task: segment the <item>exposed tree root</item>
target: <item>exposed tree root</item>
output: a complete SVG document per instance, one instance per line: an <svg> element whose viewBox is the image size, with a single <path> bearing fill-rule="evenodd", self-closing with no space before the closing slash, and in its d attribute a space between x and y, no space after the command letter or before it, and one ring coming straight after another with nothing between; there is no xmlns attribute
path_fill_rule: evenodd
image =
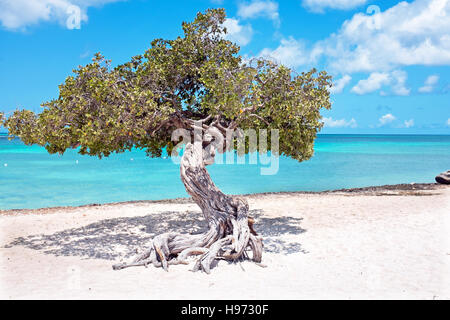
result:
<svg viewBox="0 0 450 320"><path fill-rule="evenodd" d="M129 262L114 265L113 269L118 270L133 266L146 266L150 265L168 270L169 265L184 264L189 264L188 257L200 255L194 266L193 271L203 271L209 274L215 260L238 261L244 259L250 259L259 264L262 258L263 243L262 238L258 236L253 227L254 219L248 216L249 206L243 198L227 196L219 190L212 181L205 167L205 163L210 163L210 157L206 161L204 152L201 148L197 148L192 144L187 144L180 167L181 177L187 191L202 210L204 216L209 225L209 230L202 234L193 235L170 232L156 236L145 250ZM248 252L253 254L249 257Z"/></svg>
<svg viewBox="0 0 450 320"><path fill-rule="evenodd" d="M113 270L120 270L128 267L153 265L155 267L161 267L167 271L170 265L186 264L187 265L191 263L188 259L192 256L200 256L197 260L192 271L197 271L201 270L209 274L213 264L217 260L237 261L243 259L251 259L261 266L262 250L263 246L261 237L257 236L256 233L250 233L245 246L242 241L246 240L236 232L227 235L215 241L208 246L196 246L196 243L203 242L208 244L211 232L209 231L201 235L196 235L173 233L167 233L156 236L146 249L135 257L130 261L113 265ZM182 249L179 244L188 244L189 242L193 246ZM248 255L248 251L252 253L251 257ZM250 217L249 221L253 221Z"/></svg>

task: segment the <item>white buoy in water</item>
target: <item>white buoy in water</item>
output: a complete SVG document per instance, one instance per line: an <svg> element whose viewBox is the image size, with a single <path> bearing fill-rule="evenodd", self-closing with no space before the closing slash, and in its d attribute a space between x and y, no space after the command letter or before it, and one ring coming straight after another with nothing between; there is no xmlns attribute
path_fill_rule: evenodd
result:
<svg viewBox="0 0 450 320"><path fill-rule="evenodd" d="M3 165L6 167L9 165L6 163Z"/></svg>
<svg viewBox="0 0 450 320"><path fill-rule="evenodd" d="M80 161L76 160L76 164L80 163L78 162Z"/></svg>
<svg viewBox="0 0 450 320"><path fill-rule="evenodd" d="M134 159L132 158L129 160L134 161Z"/></svg>

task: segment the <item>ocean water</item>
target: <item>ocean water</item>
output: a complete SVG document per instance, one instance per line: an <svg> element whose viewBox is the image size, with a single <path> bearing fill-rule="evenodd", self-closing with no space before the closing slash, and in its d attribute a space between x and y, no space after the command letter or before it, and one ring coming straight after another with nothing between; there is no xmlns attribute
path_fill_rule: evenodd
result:
<svg viewBox="0 0 450 320"><path fill-rule="evenodd" d="M276 175L261 175L261 167L268 167L257 164L216 164L208 167L214 181L225 193L234 194L286 191L318 191L388 184L434 182L434 178L438 173L450 169L450 135L439 136L435 135L319 135L315 144L315 155L311 160L300 163L285 157L279 158L279 169ZM95 203L105 203L138 200L150 200L183 197L187 196L179 177L179 166L167 158L154 159L147 157L143 151L139 150L114 155L100 160L96 158L77 154L75 150L71 150L62 156L48 154L44 148L36 146L26 146L18 139L9 141L5 135L0 135L0 209L27 208L38 208L56 206L74 206Z"/></svg>

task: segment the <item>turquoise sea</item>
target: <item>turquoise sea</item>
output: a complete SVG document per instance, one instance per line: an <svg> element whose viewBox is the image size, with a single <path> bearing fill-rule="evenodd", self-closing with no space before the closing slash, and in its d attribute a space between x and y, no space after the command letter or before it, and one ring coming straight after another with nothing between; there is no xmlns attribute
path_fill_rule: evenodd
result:
<svg viewBox="0 0 450 320"><path fill-rule="evenodd" d="M311 160L300 163L284 157L279 158L279 172L274 175L260 175L260 165L243 164L215 165L208 167L213 179L224 192L231 194L240 194L285 191L317 191L388 184L434 182L434 178L438 173L450 169L450 135L318 135L315 146L315 155ZM183 197L187 196L179 177L179 167L169 159L153 159L146 157L145 152L139 150L115 155L101 160L87 156L82 156L71 150L62 156L47 154L46 149L36 146L26 146L18 139L9 141L5 135L0 135L0 209L27 208L36 208L56 206L74 206L95 203L105 203L135 200L150 200Z"/></svg>

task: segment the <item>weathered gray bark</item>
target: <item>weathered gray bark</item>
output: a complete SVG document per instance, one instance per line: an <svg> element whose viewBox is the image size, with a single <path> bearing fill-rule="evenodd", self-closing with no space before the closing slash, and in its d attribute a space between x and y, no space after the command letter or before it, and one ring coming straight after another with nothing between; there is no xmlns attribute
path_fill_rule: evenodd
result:
<svg viewBox="0 0 450 320"><path fill-rule="evenodd" d="M136 266L152 264L157 267L163 267L166 271L170 264L189 264L186 260L190 255L200 255L194 267L194 271L202 270L209 274L212 263L218 259L223 259L233 261L243 258L250 258L257 263L261 262L263 245L262 240L253 229L254 218L248 216L249 207L245 199L226 195L216 187L206 169L206 165L212 164L215 151L211 148L204 149L200 146L188 143L181 160L180 173L187 192L201 209L209 228L207 232L195 235L170 232L156 236L145 251L136 257L129 263L114 264L113 269L117 270L132 266ZM248 256L248 251L252 252L252 257Z"/></svg>

